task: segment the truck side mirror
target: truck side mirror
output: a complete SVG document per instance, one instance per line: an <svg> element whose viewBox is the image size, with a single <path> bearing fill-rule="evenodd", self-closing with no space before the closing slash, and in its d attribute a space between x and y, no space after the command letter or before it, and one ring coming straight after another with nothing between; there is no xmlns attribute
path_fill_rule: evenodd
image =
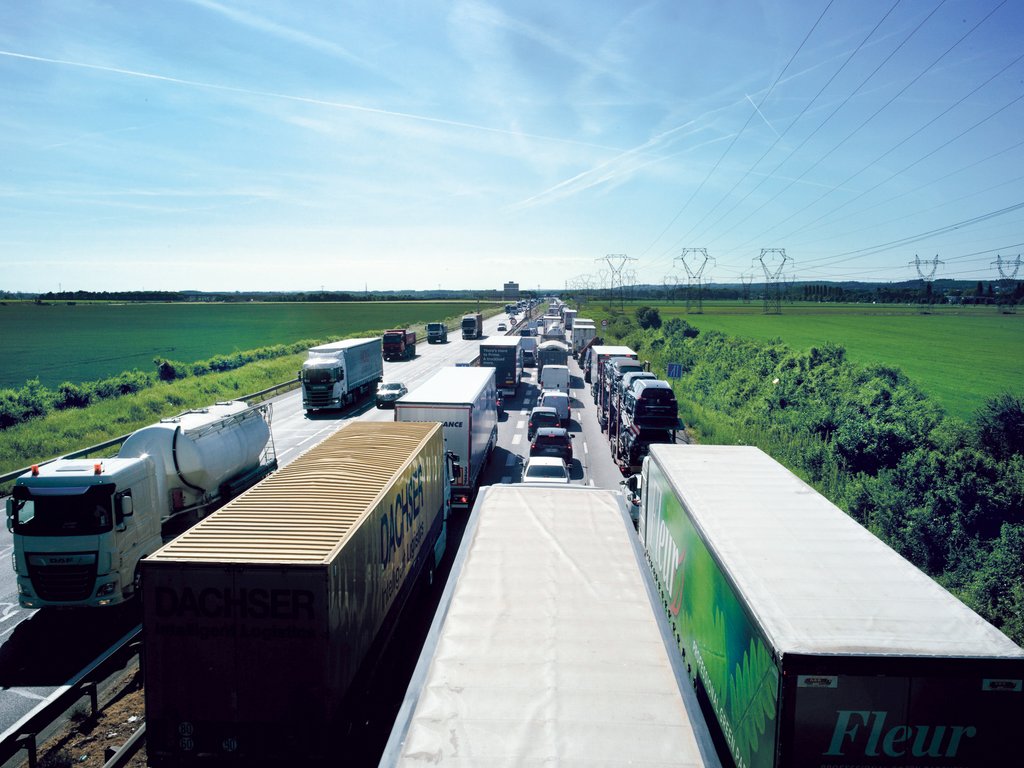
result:
<svg viewBox="0 0 1024 768"><path fill-rule="evenodd" d="M123 495L120 500L120 509L122 517L131 517L133 514L133 501L131 495Z"/></svg>
<svg viewBox="0 0 1024 768"><path fill-rule="evenodd" d="M6 524L9 532L13 532L14 504L13 498L8 498L6 502Z"/></svg>

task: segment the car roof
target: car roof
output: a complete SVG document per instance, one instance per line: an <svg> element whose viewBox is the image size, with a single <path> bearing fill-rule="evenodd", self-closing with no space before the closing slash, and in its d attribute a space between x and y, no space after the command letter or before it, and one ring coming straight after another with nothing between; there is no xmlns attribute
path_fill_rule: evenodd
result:
<svg viewBox="0 0 1024 768"><path fill-rule="evenodd" d="M549 437L559 437L564 436L568 438L569 434L567 429L558 427L542 427L537 430L536 434L537 438L542 436Z"/></svg>
<svg viewBox="0 0 1024 768"><path fill-rule="evenodd" d="M634 382L632 387L635 394L638 394L642 392L646 389L671 389L671 385L667 381L661 380L656 380L641 379Z"/></svg>
<svg viewBox="0 0 1024 768"><path fill-rule="evenodd" d="M549 413L557 416L557 410L552 406L538 406L533 408L531 412L531 416L540 413Z"/></svg>
<svg viewBox="0 0 1024 768"><path fill-rule="evenodd" d="M556 397L563 397L568 398L568 395L564 392L560 390L554 389L544 389L541 394L543 398Z"/></svg>
<svg viewBox="0 0 1024 768"><path fill-rule="evenodd" d="M535 456L527 458L527 464L540 465L559 465L565 468L565 463L561 458L555 457L549 457Z"/></svg>

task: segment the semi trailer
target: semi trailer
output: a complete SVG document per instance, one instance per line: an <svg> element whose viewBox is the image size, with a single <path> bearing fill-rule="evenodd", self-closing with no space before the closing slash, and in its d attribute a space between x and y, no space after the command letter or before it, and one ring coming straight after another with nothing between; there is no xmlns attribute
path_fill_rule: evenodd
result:
<svg viewBox="0 0 1024 768"><path fill-rule="evenodd" d="M737 766L752 768L893 768L988 768L1019 763L1019 731L1024 718L1024 650L767 454L750 446L652 445L640 476L639 533L691 678L699 689Z"/></svg>
<svg viewBox="0 0 1024 768"><path fill-rule="evenodd" d="M452 508L466 509L470 507L478 489L481 474L497 442L497 390L493 369L467 366L442 368L426 381L395 402L395 420L401 422L439 422L443 424L445 444L453 457Z"/></svg>
<svg viewBox="0 0 1024 768"><path fill-rule="evenodd" d="M484 368L494 368L496 387L505 395L515 397L523 372L523 336L496 336L480 343L480 354L479 367Z"/></svg>
<svg viewBox="0 0 1024 768"><path fill-rule="evenodd" d="M618 492L577 486L558 487L514 484L483 488L472 511L440 603L382 757L380 767L564 765L583 766L720 766L711 738L673 642L661 605Z"/></svg>
<svg viewBox="0 0 1024 768"><path fill-rule="evenodd" d="M381 337L349 339L316 346L308 349L308 356L299 374L302 387L303 406L307 413L322 409L338 409L343 408L372 393L383 379L383 354Z"/></svg>
<svg viewBox="0 0 1024 768"><path fill-rule="evenodd" d="M461 323L462 339L478 339L482 337L483 333L483 317L482 313L470 313L463 316Z"/></svg>
<svg viewBox="0 0 1024 768"><path fill-rule="evenodd" d="M338 765L334 742L344 723L358 716L360 683L381 653L415 586L426 582L444 553L449 502L449 468L440 424L352 422L143 561L143 620L146 741L150 765Z"/></svg>
<svg viewBox="0 0 1024 768"><path fill-rule="evenodd" d="M17 479L7 502L7 525L13 536L13 555L20 605L26 608L112 606L126 601L138 594L142 558L160 548L166 538L186 528L271 472L277 465L271 434L271 404L249 406L239 400L185 412L133 432L121 445L115 458L61 459L38 465Z"/></svg>

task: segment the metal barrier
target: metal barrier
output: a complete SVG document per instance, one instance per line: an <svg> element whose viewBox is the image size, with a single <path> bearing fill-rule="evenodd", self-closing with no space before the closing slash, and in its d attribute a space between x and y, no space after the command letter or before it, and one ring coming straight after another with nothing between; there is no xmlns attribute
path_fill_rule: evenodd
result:
<svg viewBox="0 0 1024 768"><path fill-rule="evenodd" d="M85 696L89 697L92 716L99 712L98 693L98 684L115 671L125 666L141 649L141 626L137 626L68 683L60 688L53 694L0 736L0 763L5 763L23 750L27 751L29 768L36 768L38 759L39 735L61 718Z"/></svg>

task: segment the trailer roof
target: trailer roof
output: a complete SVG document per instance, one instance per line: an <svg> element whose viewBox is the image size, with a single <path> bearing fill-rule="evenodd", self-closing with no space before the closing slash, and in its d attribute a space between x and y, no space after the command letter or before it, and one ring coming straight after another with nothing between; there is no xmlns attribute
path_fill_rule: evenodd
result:
<svg viewBox="0 0 1024 768"><path fill-rule="evenodd" d="M521 342L522 337L517 335L515 336L496 335L487 338L487 339L480 342L480 347L489 346L518 346Z"/></svg>
<svg viewBox="0 0 1024 768"><path fill-rule="evenodd" d="M979 657L1024 657L1024 651L947 591L771 457L753 446L651 445L651 456L660 464L705 541L714 543L711 551L735 588L748 597L746 604L778 653L916 655Z"/></svg>
<svg viewBox="0 0 1024 768"><path fill-rule="evenodd" d="M616 492L580 487L553 488L499 484L485 489L475 506L439 608L381 765L513 765L700 766L718 764L699 716L694 726L687 704L699 709L682 669L673 668L656 612L642 574L643 564L633 546L631 525L619 506Z"/></svg>
<svg viewBox="0 0 1024 768"><path fill-rule="evenodd" d="M442 425L432 422L351 422L149 556L152 561L317 564L329 562L338 548L378 502L396 478Z"/></svg>
<svg viewBox="0 0 1024 768"><path fill-rule="evenodd" d="M460 405L474 402L479 394L487 385L489 380L493 385L494 379L494 367L456 366L440 369L429 379L396 401L397 405L440 404Z"/></svg>
<svg viewBox="0 0 1024 768"><path fill-rule="evenodd" d="M591 354L595 357L600 355L615 356L636 357L637 353L627 346L603 345L591 346Z"/></svg>
<svg viewBox="0 0 1024 768"><path fill-rule="evenodd" d="M331 353L365 344L368 342L380 341L380 337L370 337L366 338L354 338L337 341L319 345L312 347L308 350L311 353Z"/></svg>

